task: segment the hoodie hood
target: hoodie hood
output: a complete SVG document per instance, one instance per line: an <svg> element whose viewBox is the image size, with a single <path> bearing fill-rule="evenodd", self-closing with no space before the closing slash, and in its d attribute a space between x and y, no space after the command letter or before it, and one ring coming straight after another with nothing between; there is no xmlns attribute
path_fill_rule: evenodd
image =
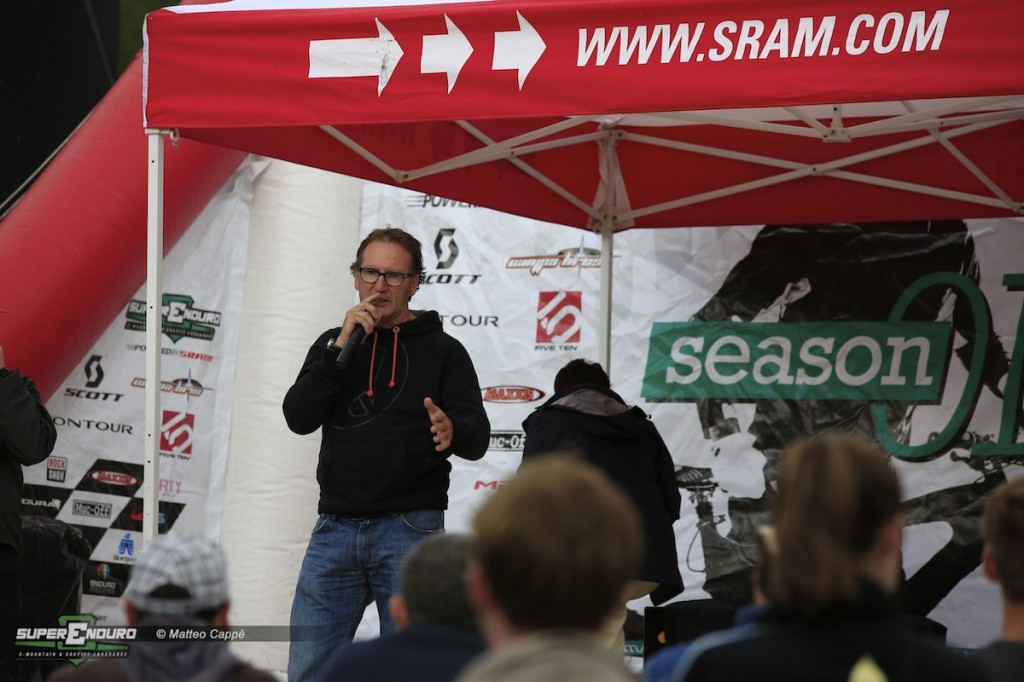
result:
<svg viewBox="0 0 1024 682"><path fill-rule="evenodd" d="M631 407L614 391L594 385L581 386L577 385L555 394L524 421L524 430L529 431L529 425L532 418L541 411L550 409L571 411L581 417L577 422L580 428L596 437L617 439L622 438L631 438L646 427L647 415L638 407Z"/></svg>
<svg viewBox="0 0 1024 682"><path fill-rule="evenodd" d="M125 669L130 682L220 682L228 678L233 670L243 665L242 661L231 653L226 642L183 640L164 640L156 642L139 642L131 646L131 656L121 662ZM153 622L140 621L139 625L182 626L209 626L208 622L187 618L176 619L172 624L166 617Z"/></svg>

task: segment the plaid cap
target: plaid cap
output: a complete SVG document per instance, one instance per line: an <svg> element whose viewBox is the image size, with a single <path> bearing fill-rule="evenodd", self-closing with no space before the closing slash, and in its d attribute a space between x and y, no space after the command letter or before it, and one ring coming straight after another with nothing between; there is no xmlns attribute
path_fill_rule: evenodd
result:
<svg viewBox="0 0 1024 682"><path fill-rule="evenodd" d="M124 596L137 610L156 615L185 615L219 607L228 601L229 595L226 561L223 550L212 540L198 536L175 536L163 535L153 539L143 550L133 570Z"/></svg>

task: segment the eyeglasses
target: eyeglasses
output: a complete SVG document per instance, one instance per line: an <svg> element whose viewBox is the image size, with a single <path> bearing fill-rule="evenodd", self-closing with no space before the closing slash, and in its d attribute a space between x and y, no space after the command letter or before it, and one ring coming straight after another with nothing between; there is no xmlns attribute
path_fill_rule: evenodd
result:
<svg viewBox="0 0 1024 682"><path fill-rule="evenodd" d="M373 268L359 268L358 271L360 278L363 282L370 284L375 284L382 275L386 284L392 287L400 286L404 282L406 278L413 276L412 274L397 272L382 272Z"/></svg>

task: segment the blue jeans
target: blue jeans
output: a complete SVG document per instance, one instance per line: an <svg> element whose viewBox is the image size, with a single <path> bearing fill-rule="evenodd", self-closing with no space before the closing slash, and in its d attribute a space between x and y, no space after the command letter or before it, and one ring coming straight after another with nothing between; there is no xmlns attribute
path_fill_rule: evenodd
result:
<svg viewBox="0 0 1024 682"><path fill-rule="evenodd" d="M331 514L320 514L313 529L299 575L291 613L291 627L298 628L289 649L288 682L316 682L318 669L339 646L351 642L366 607L374 600L377 605L382 635L396 630L388 608L391 595L399 591L401 563L412 545L434 533L444 531L444 512L440 510L418 510L368 518L357 519Z"/></svg>

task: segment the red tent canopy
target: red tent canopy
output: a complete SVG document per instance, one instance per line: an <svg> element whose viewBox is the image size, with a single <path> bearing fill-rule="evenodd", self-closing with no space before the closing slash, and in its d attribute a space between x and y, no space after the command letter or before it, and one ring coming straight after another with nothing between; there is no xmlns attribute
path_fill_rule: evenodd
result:
<svg viewBox="0 0 1024 682"><path fill-rule="evenodd" d="M200 140L568 225L616 230L637 227L1020 215L1024 190L1024 5L1014 0L923 0L911 5L874 0L852 3L788 0L776 3L706 0L500 0L438 4L241 0L232 3L164 9L147 16L144 124Z"/></svg>

